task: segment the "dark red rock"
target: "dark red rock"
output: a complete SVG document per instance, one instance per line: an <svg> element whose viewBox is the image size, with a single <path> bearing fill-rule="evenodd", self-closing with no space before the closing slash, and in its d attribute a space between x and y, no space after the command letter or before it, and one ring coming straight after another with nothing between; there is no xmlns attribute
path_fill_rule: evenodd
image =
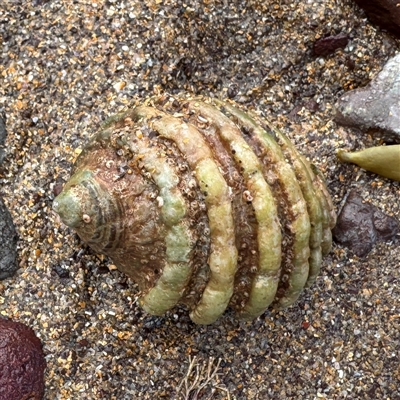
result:
<svg viewBox="0 0 400 400"><path fill-rule="evenodd" d="M310 111L310 112L314 113L318 111L320 107L318 103L315 100L311 99L310 100L302 102L294 107L290 112L288 116L290 120L296 121L300 120L299 112L301 111L303 107L304 107Z"/></svg>
<svg viewBox="0 0 400 400"><path fill-rule="evenodd" d="M303 107L303 103L296 105L290 112L288 116L290 120L295 121L299 121L300 119L299 113Z"/></svg>
<svg viewBox="0 0 400 400"><path fill-rule="evenodd" d="M383 29L388 31L399 37L400 37L400 8L398 0L354 0L360 7L364 9L367 15L371 22L378 25Z"/></svg>
<svg viewBox="0 0 400 400"><path fill-rule="evenodd" d="M61 183L56 183L53 189L53 193L55 197L59 195L62 191L63 187L63 184Z"/></svg>
<svg viewBox="0 0 400 400"><path fill-rule="evenodd" d="M320 106L315 100L311 99L304 104L307 109L313 113L318 111L320 107Z"/></svg>
<svg viewBox="0 0 400 400"><path fill-rule="evenodd" d="M344 205L338 217L337 223L333 231L333 236L336 241L352 250L358 257L364 257L370 252L377 241L385 241L394 239L397 234L400 230L399 222L393 217L386 215L376 207L368 203L363 202L363 198L354 190L348 196Z"/></svg>
<svg viewBox="0 0 400 400"><path fill-rule="evenodd" d="M377 233L377 240L383 241L392 240L396 236L399 231L399 225L398 221L394 218L385 214L377 208L373 215L373 219L374 227Z"/></svg>
<svg viewBox="0 0 400 400"><path fill-rule="evenodd" d="M41 343L32 329L21 323L5 319L0 318L0 400L41 400L44 395L44 372L46 365Z"/></svg>
<svg viewBox="0 0 400 400"><path fill-rule="evenodd" d="M313 50L315 55L320 56L325 56L334 53L336 49L343 48L347 46L349 40L347 35L341 32L340 34L319 39L314 44Z"/></svg>

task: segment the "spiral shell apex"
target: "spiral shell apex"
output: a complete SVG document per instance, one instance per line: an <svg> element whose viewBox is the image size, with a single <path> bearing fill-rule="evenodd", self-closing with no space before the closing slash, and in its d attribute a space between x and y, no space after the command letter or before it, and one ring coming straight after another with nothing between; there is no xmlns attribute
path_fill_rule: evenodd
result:
<svg viewBox="0 0 400 400"><path fill-rule="evenodd" d="M161 315L179 303L189 307L191 320L199 324L212 324L228 307L232 308L240 319L250 320L260 315L270 306L281 308L294 304L303 289L314 282L319 272L323 256L330 251L331 233L336 218L331 199L320 172L305 159L282 133L258 117L245 113L235 106L215 99L164 96L152 99L106 121L100 132L93 136L76 161L71 178L54 202L54 208L65 224L76 230L79 236L96 251L108 255L119 268L139 284L141 292L140 304L150 314Z"/></svg>

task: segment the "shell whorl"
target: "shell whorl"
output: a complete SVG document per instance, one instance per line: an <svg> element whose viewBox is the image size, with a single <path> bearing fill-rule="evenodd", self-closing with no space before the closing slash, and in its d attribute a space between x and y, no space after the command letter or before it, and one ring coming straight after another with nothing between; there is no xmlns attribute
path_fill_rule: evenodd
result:
<svg viewBox="0 0 400 400"><path fill-rule="evenodd" d="M256 116L250 116L232 105L217 100L162 97L151 100L107 121L100 132L92 138L76 162L72 177L54 203L54 208L66 225L75 229L81 238L95 250L111 257L118 268L137 281L142 292L140 303L147 312L158 316L180 303L189 306L191 319L198 324L211 324L230 306L241 319L252 319L263 313L268 306L286 307L294 303L304 287L312 284L318 275L323 256L331 248L331 229L335 223L333 205L322 178L284 135Z"/></svg>
<svg viewBox="0 0 400 400"><path fill-rule="evenodd" d="M73 178L53 203L54 210L58 213L65 224L77 230L85 241L94 247L101 246L107 247L108 244L121 239L114 236L115 229L112 224L116 221L112 219L117 213L113 202L107 191L89 170L80 170Z"/></svg>

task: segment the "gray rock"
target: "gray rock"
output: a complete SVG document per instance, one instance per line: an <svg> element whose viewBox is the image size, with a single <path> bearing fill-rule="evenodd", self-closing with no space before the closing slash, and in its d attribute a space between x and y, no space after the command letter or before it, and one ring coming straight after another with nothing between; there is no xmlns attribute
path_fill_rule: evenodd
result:
<svg viewBox="0 0 400 400"><path fill-rule="evenodd" d="M399 37L400 37L400 7L398 6L399 2L398 0L354 0L360 7L364 9L367 15L371 22L380 26L384 30L386 30Z"/></svg>
<svg viewBox="0 0 400 400"><path fill-rule="evenodd" d="M5 118L1 110L0 111L0 146L4 146L7 135L7 133L5 123Z"/></svg>
<svg viewBox="0 0 400 400"><path fill-rule="evenodd" d="M16 247L17 243L17 235L11 216L2 199L0 197L0 280L7 278L11 276L15 273L18 268L17 263L17 251Z"/></svg>
<svg viewBox="0 0 400 400"><path fill-rule="evenodd" d="M378 133L387 141L396 143L400 143L400 53L387 62L383 69L366 87L347 92L339 100L336 106L335 122L345 126L354 127L366 132L373 133Z"/></svg>
<svg viewBox="0 0 400 400"><path fill-rule="evenodd" d="M7 134L5 123L5 118L3 114L0 109L0 165L1 165L5 157L5 152L4 147Z"/></svg>
<svg viewBox="0 0 400 400"><path fill-rule="evenodd" d="M4 149L0 147L0 165L2 164L6 156L6 153Z"/></svg>

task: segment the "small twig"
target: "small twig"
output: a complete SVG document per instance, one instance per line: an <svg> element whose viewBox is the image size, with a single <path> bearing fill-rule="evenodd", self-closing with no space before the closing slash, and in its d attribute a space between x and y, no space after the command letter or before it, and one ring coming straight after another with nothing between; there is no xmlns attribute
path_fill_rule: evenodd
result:
<svg viewBox="0 0 400 400"><path fill-rule="evenodd" d="M218 386L216 386L216 388L224 392L226 392L227 396L227 400L231 400L230 394L228 389Z"/></svg>
<svg viewBox="0 0 400 400"><path fill-rule="evenodd" d="M215 367L213 371L212 368L215 359L212 356L209 360L207 370L207 376L203 384L200 385L196 392L196 396L198 396L198 395L202 389L210 383L217 374L221 360L222 359L218 359L217 365ZM204 366L202 367L202 371L203 373Z"/></svg>
<svg viewBox="0 0 400 400"><path fill-rule="evenodd" d="M212 400L216 389L227 392L228 400L230 400L230 395L227 389L215 385L214 379L218 376L219 372L218 371L220 367L221 359L216 360L218 361L214 365L215 359L214 357L210 357L207 363L203 362L201 365L195 355L192 359L189 355L189 364L187 372L177 388L177 398L181 398L184 400L197 400L201 392L209 385L211 385L211 393L207 400Z"/></svg>

